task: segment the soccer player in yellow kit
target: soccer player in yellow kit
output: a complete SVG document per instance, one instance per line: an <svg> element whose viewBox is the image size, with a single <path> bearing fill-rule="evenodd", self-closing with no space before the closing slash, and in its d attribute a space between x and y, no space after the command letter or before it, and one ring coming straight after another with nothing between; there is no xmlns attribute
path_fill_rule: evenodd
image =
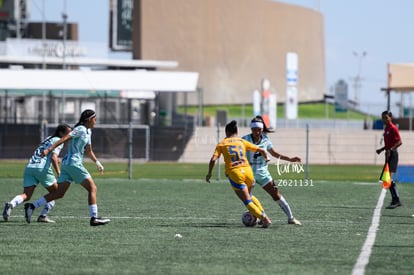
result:
<svg viewBox="0 0 414 275"><path fill-rule="evenodd" d="M271 225L271 221L266 214L259 200L255 196L251 195L251 190L255 182L253 172L246 158L246 150L260 153L266 159L268 159L267 152L263 149L237 136L238 134L237 122L233 120L225 126L226 138L219 143L217 145L209 163L208 172L206 176L206 181L210 183L211 173L217 159L222 155L223 155L225 163L225 172L233 189L238 197L243 202L245 206L254 216L260 220L263 228L267 228Z"/></svg>

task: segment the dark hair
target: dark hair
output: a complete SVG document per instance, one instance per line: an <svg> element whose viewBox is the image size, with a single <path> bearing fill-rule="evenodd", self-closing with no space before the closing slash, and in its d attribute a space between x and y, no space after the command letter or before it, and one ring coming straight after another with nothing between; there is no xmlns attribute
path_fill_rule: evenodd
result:
<svg viewBox="0 0 414 275"><path fill-rule="evenodd" d="M49 140L54 137L58 137L61 138L59 134L62 133L66 133L64 132L68 129L72 129L70 128L72 127L67 124L61 124L57 126L54 133L50 136L43 142L45 142Z"/></svg>
<svg viewBox="0 0 414 275"><path fill-rule="evenodd" d="M391 111L385 110L387 111L383 111L381 115L381 116L388 115L390 117L392 117L392 115Z"/></svg>
<svg viewBox="0 0 414 275"><path fill-rule="evenodd" d="M80 118L78 122L74 127L76 127L80 125L84 125L85 122L89 119L95 116L96 116L96 115L95 111L88 109L86 110L84 110L81 114Z"/></svg>
<svg viewBox="0 0 414 275"><path fill-rule="evenodd" d="M57 129L56 127L54 134L50 137L60 137L60 133L65 133L67 129L72 129L70 128L72 127L67 124L61 124L57 126Z"/></svg>
<svg viewBox="0 0 414 275"><path fill-rule="evenodd" d="M226 136L230 136L234 134L238 133L237 121L233 120L231 122L227 124L225 128Z"/></svg>
<svg viewBox="0 0 414 275"><path fill-rule="evenodd" d="M252 123L254 122L258 122L263 123L263 132L266 133L271 133L275 131L267 127L265 122L264 121L263 117L259 115L255 116L251 121Z"/></svg>

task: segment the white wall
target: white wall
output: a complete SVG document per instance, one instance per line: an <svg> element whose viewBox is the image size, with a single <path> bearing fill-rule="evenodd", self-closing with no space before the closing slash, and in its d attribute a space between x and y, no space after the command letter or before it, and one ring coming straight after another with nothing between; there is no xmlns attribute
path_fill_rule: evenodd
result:
<svg viewBox="0 0 414 275"><path fill-rule="evenodd" d="M340 129L309 129L309 164L375 164L380 165L384 163L384 154L376 155L375 150L381 147L380 142L382 135L382 131L376 130ZM217 128L213 127L200 127L196 129L192 138L188 144L184 153L179 162L208 163L217 142ZM275 149L278 152L291 157L299 155L305 163L306 157L306 129L280 129L273 133L269 134ZM403 143L399 150L399 164L414 164L414 132L404 131L400 131ZM244 135L250 132L250 128L239 128L239 136ZM224 127L220 131L221 139L224 138Z"/></svg>

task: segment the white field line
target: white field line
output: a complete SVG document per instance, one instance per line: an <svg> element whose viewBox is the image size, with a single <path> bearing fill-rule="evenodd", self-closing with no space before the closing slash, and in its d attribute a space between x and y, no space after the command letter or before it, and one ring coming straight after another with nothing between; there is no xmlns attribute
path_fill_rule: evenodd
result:
<svg viewBox="0 0 414 275"><path fill-rule="evenodd" d="M382 189L375 209L373 215L371 224L368 230L367 238L366 239L356 263L355 264L352 271L352 275L361 275L365 274L365 268L369 261L370 256L372 251L372 247L375 243L376 235L379 224L381 213L381 211L386 193L386 189Z"/></svg>

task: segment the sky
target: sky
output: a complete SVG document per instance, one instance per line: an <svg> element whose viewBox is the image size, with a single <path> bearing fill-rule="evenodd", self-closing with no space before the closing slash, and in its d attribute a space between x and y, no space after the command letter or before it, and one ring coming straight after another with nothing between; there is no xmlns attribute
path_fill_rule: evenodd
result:
<svg viewBox="0 0 414 275"><path fill-rule="evenodd" d="M380 89L387 86L387 63L407 63L414 62L414 37L411 32L414 25L414 17L411 13L414 9L414 1L407 0L290 0L283 2L296 4L317 10L323 15L325 31L325 49L326 83L328 91L341 78L348 83L350 99L354 99L353 80L357 74L360 66L361 83L360 94L361 108L367 112L377 114L386 109L386 96ZM397 104L401 102L401 94L393 94L391 100L391 109L394 114L399 114L399 108ZM406 107L410 106L410 95L403 97ZM353 55L355 51L358 56ZM365 51L366 55L362 57Z"/></svg>
<svg viewBox="0 0 414 275"><path fill-rule="evenodd" d="M326 93L332 93L332 87L341 79L348 83L349 93L349 99L355 100L354 85L354 79L359 74L362 79L359 96L358 95L361 110L375 115L386 109L386 96L380 89L387 86L387 63L414 63L414 37L413 33L414 19L412 13L414 6L414 0L279 0L279 2L297 5L318 11L322 14L324 19L325 49ZM79 40L83 42L98 42L107 43L109 32L109 0L31 0L30 12L32 21L41 21L43 13L46 21L62 22L62 14L65 9L69 22L79 22ZM411 95L405 95L402 99L400 94L392 94L391 101L391 111L398 117L400 101L405 102L404 107L410 107ZM109 56L116 58L131 58L130 54L113 54Z"/></svg>

